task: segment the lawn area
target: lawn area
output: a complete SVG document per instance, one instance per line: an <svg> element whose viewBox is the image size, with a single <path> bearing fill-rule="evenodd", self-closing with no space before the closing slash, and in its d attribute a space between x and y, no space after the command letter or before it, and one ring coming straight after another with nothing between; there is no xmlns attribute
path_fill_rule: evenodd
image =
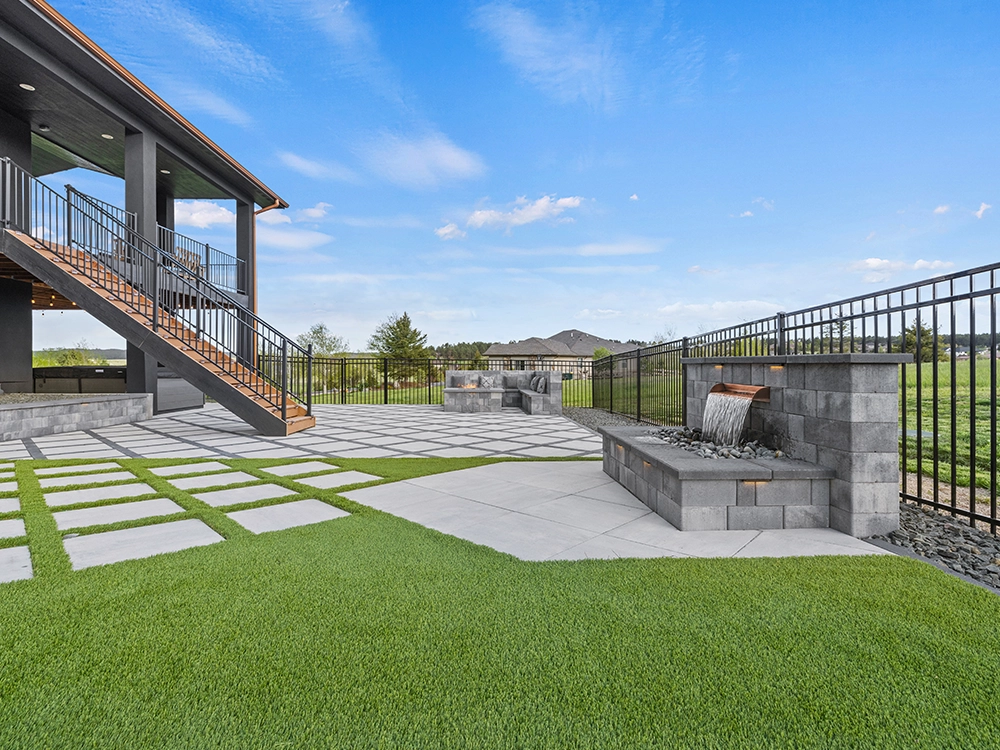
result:
<svg viewBox="0 0 1000 750"><path fill-rule="evenodd" d="M352 389L342 395L339 391L315 392L313 398L314 404L384 404L387 398L389 404L443 404L443 382L432 382L429 388L426 384L410 387L390 387L384 391L381 385L368 389ZM592 406L592 381L587 379L562 380L563 406L588 407Z"/></svg>
<svg viewBox="0 0 1000 750"><path fill-rule="evenodd" d="M895 557L746 560L671 559L528 563L352 503L330 491L310 493L353 513L348 518L255 537L141 468L167 462L135 460L121 462L228 538L223 544L72 573L37 488L22 494L30 541L43 549L36 580L0 586L0 747L392 748L447 747L994 747L1000 727L1000 709L994 696L1000 653L995 631L1000 599L915 561ZM394 479L488 463L483 459L338 459L338 465ZM253 474L272 462L241 460L233 466ZM30 474L28 461L18 463L19 480Z"/></svg>

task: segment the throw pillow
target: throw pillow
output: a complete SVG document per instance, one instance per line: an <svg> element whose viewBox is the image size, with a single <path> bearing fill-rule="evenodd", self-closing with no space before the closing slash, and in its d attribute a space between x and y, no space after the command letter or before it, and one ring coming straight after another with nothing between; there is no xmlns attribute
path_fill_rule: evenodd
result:
<svg viewBox="0 0 1000 750"><path fill-rule="evenodd" d="M542 395L546 392L546 388L547 382L545 377L539 377L537 384L534 390Z"/></svg>
<svg viewBox="0 0 1000 750"><path fill-rule="evenodd" d="M485 375L479 375L479 387L486 389L493 389L498 387L496 382L497 376Z"/></svg>
<svg viewBox="0 0 1000 750"><path fill-rule="evenodd" d="M518 375L503 375L503 387L508 390L514 390L518 388Z"/></svg>
<svg viewBox="0 0 1000 750"><path fill-rule="evenodd" d="M531 378L528 389L536 392L538 382L541 377L536 375Z"/></svg>
<svg viewBox="0 0 1000 750"><path fill-rule="evenodd" d="M464 374L457 374L452 377L452 383L451 387L456 388L464 387L468 381L468 376Z"/></svg>

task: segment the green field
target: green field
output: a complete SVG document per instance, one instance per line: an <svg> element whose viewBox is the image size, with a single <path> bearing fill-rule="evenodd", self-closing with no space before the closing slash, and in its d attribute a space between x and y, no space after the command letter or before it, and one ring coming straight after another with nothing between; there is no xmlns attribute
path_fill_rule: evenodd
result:
<svg viewBox="0 0 1000 750"><path fill-rule="evenodd" d="M995 445L991 432L991 410L996 401L996 393L991 384L991 361L980 359L955 362L956 370L954 381L954 409L952 405L952 379L950 362L938 362L938 387L935 393L931 363L921 363L921 413L919 423L917 417L917 367L912 364L906 367L905 401L907 438L907 471L932 475L935 452L934 429L934 402L938 403L937 455L940 481L969 487L971 472L971 447L975 444L976 486L988 489L995 481L991 482L991 445ZM951 444L953 434L956 442L956 472L953 478L950 465L952 453ZM917 467L917 429L922 433L922 466ZM976 387L974 397L971 385L973 365L975 369ZM901 368L900 380L901 414L904 406ZM975 442L971 439L973 423L975 427ZM972 405L975 404L975 420L972 419ZM951 423L954 416L954 431Z"/></svg>
<svg viewBox="0 0 1000 750"><path fill-rule="evenodd" d="M122 463L228 538L223 544L72 573L29 467L43 462L18 462L26 520L36 558L37 579L0 586L0 748L22 748L747 748L994 748L1000 735L1000 705L994 695L1000 652L995 625L1000 617L1000 598L921 563L895 556L775 559L662 559L528 563L354 504L329 491L314 495L353 513L342 520L255 536L141 468L168 462L125 459ZM396 479L484 463L483 459L337 460L343 466ZM253 474L274 461L232 461L233 466Z"/></svg>
<svg viewBox="0 0 1000 750"><path fill-rule="evenodd" d="M366 389L351 389L342 395L339 391L323 392L313 392L313 402L319 404L383 404L387 398L389 404L443 404L443 382L431 383L430 389L426 384L408 387L390 387L385 391L381 385ZM562 381L564 406L587 407L592 406L592 380L575 380Z"/></svg>

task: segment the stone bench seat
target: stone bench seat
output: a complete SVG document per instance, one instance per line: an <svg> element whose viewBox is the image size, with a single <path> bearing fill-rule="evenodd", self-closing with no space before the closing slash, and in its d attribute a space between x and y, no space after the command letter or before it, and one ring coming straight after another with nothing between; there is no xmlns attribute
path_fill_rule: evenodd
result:
<svg viewBox="0 0 1000 750"><path fill-rule="evenodd" d="M680 530L721 530L823 528L829 527L830 485L835 470L810 462L787 458L730 459L706 459L665 443L650 435L650 427L599 427L604 441L604 471L621 484L652 510Z"/></svg>
<svg viewBox="0 0 1000 750"><path fill-rule="evenodd" d="M518 371L447 371L443 399L445 412L498 412L504 407L521 408L525 413L533 415L562 414L562 373L557 371L542 371L522 370ZM470 387L459 387L466 383L478 383L483 376L495 378L505 386L494 388ZM545 392L537 392L525 387L536 375L546 378Z"/></svg>

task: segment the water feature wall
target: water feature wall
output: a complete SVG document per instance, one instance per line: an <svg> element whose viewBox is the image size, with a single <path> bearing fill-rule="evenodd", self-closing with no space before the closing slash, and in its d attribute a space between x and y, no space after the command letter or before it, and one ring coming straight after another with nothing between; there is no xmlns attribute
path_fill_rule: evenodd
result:
<svg viewBox="0 0 1000 750"><path fill-rule="evenodd" d="M861 538L898 528L899 473L898 460L898 364L913 361L910 354L832 354L764 357L684 358L687 427L703 427L710 390L722 382L770 387L770 400L751 402L745 440L758 440L795 458L834 470L830 486L829 526Z"/></svg>

